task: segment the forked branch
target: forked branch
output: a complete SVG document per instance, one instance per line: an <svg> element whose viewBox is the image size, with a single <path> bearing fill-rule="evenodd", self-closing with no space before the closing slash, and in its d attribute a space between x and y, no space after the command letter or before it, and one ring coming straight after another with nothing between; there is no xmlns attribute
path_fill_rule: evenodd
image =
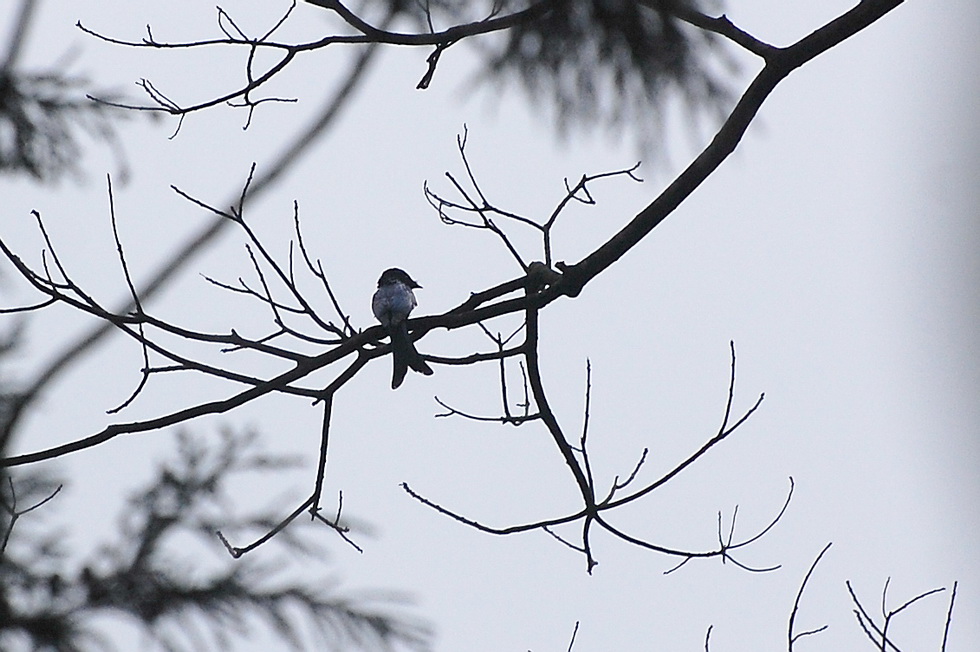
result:
<svg viewBox="0 0 980 652"><path fill-rule="evenodd" d="M920 601L926 598L946 591L947 587L938 587L919 594L907 600L897 607L892 609L887 606L887 595L890 579L889 577L884 584L881 595L881 619L880 623L872 616L861 602L849 580L845 582L847 588L855 607L853 612L860 628L875 648L884 652L901 652L902 648L897 645L889 630L895 618ZM950 624L956 595L957 583L954 582L946 618L946 625L941 643L940 652L945 652Z"/></svg>
<svg viewBox="0 0 980 652"><path fill-rule="evenodd" d="M522 351L526 364L531 395L537 408L535 415L545 426L573 479L581 505L576 513L542 519L528 523L500 527L488 525L474 518L466 516L418 493L405 482L402 486L408 494L423 504L461 523L487 533L503 535L542 530L570 548L583 554L590 572L597 563L592 553L591 537L594 524L625 542L666 555L681 558L681 562L666 572L674 572L691 560L718 557L748 571L757 572L775 570L779 566L753 567L735 558L733 553L757 541L775 527L787 510L793 493L793 481L790 477L790 488L782 507L769 523L751 536L735 539L735 528L738 509L736 505L727 533L723 531L722 513L718 513L718 547L708 550L692 551L650 542L614 526L609 519L612 511L646 496L667 483L704 456L714 447L737 430L759 406L761 398L735 422L731 422L735 375L735 352L733 343L729 389L720 431L694 453L665 474L629 495L617 499L616 494L639 481L646 456L645 449L636 464L623 480L616 476L607 495L601 499L597 498L595 472L590 459L588 434L591 409L591 362L587 369L585 405L582 433L575 447L566 436L548 401L540 371L537 348L538 336L536 311L529 310L526 319L527 338ZM441 416L460 416L476 421L493 421L522 425L525 421L517 422L500 417L478 417L460 412L439 401L450 412ZM557 532L557 527L573 523L580 525L580 544L574 544Z"/></svg>
<svg viewBox="0 0 980 652"><path fill-rule="evenodd" d="M454 330L516 313L524 317L525 340L520 346L454 359L429 356L431 362L460 365L522 357L529 396L524 420L509 414L506 385L502 381L503 413L511 422L542 421L569 472L582 506L575 513L504 528L492 528L454 513L405 488L424 503L480 530L502 534L541 529L553 534L557 526L575 523L581 527L581 543L573 546L585 554L590 571L594 564L590 544L594 525L627 542L686 560L716 556L755 571L730 555L767 533L785 511L789 498L777 517L755 536L735 541L735 511L726 534L719 514L718 547L701 553L657 545L613 526L610 511L637 502L671 481L736 431L760 407L763 395L737 419L733 415L735 358L732 344L732 371L724 417L717 434L660 478L643 480L644 454L622 481L615 475L605 496L597 497L598 478L590 460L586 427L576 447L551 409L538 358L538 322L541 311L561 297L576 297L588 283L644 239L732 153L769 94L789 73L871 24L900 4L902 0L862 0L856 7L789 47L772 49L721 19L687 15L688 22L719 33L762 56L766 61L710 144L654 201L624 225L620 231L574 265L555 260L550 233L569 204L594 204L589 185L607 177L625 176L638 181L635 167L583 177L575 185L565 181L565 193L549 216L534 219L494 206L483 193L465 153L466 132L456 141L468 181L448 177L460 199L449 200L426 189L426 194L445 222L490 230L519 264L520 275L470 296L449 312L408 320L412 338L418 340L435 328ZM370 361L390 352L380 325L357 331L332 290L321 263L309 255L297 229L297 245L308 271L325 289L338 318L336 324L321 315L297 284L292 252L287 263L275 260L244 219L244 197L235 209L218 209L176 188L183 197L244 229L258 285L243 283L236 290L251 295L272 312L274 329L259 338L247 339L234 330L218 334L190 330L150 315L137 294L116 228L117 250L134 308L128 312L111 312L72 279L37 215L45 248L39 270L26 265L0 238L0 248L21 275L43 296L31 309L61 303L112 325L141 345L144 375L134 397L144 389L151 374L191 370L244 386L223 400L204 402L144 421L114 423L95 434L42 451L6 458L5 466L45 460L99 444L121 434L148 432L210 414L223 413L274 392L298 396L326 405L318 483L309 504L315 518L322 490L330 409L337 391ZM251 94L300 53L339 43L388 43L445 48L466 37L497 31L543 15L557 6L557 0L542 0L521 11L439 31L430 23L427 33L403 34L370 25L337 0L312 2L340 16L357 34L326 37L315 42L289 45L271 40L292 9L260 36L250 37L222 10L217 21L224 38L180 44L159 42L149 30L144 41L127 43L99 36L122 45L162 49L239 45L248 51L246 86L198 105L180 106L146 81L144 86L156 106L146 108L182 115L226 101L239 100L252 111L261 101ZM227 354L246 349L273 356L288 368L263 378L185 355L161 339L165 337L220 346ZM541 235L540 261L519 251L507 227L531 228ZM303 386L311 374L352 355L347 367L325 386ZM281 58L263 71L254 67L258 50L279 51ZM299 315L307 330L289 321ZM439 57L429 61L429 78ZM164 365L152 364L151 356L164 360Z"/></svg>

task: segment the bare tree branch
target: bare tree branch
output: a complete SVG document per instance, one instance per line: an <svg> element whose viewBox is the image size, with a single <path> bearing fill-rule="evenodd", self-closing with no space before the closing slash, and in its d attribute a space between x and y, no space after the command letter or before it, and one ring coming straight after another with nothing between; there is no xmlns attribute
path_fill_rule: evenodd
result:
<svg viewBox="0 0 980 652"><path fill-rule="evenodd" d="M437 400L449 413L476 421L490 420L517 425L538 420L544 425L573 481L580 503L575 513L502 528L492 527L448 509L404 486L415 499L458 521L487 533L506 534L541 529L564 541L553 529L570 522L581 528L581 549L589 573L597 563L592 552L593 523L624 542L682 559L669 573L695 558L719 557L748 571L761 572L779 567L753 567L731 555L766 535L784 515L793 494L793 478L784 506L769 524L748 538L735 540L738 505L725 532L723 513L718 513L718 546L707 551L691 551L651 542L613 526L610 512L641 499L668 483L740 428L761 405L764 394L737 418L733 417L736 356L731 342L731 371L723 418L717 433L661 477L640 482L645 452L622 483L616 474L608 493L600 502L588 445L588 429L591 406L591 365L587 374L583 428L576 448L551 407L539 360L539 313L560 297L576 297L585 285L626 253L673 211L733 150L769 93L793 70L874 22L901 0L864 0L856 7L788 48L770 50L753 43L736 28L695 16L688 17L764 53L764 65L713 140L670 186L617 234L575 264L553 263L551 232L564 210L573 203L594 204L590 183L621 175L637 181L636 166L582 177L574 185L565 180L565 194L546 218L532 219L490 204L466 155L466 130L456 141L469 186L446 174L462 201L445 199L425 187L426 195L444 222L490 230L520 265L521 276L473 294L450 312L405 321L414 341L436 328L451 330L477 324L494 342L498 351L453 359L427 355L429 362L455 364L495 361L499 369L503 417L478 417ZM298 246L308 272L325 287L342 325L326 320L298 288L292 245L287 263L275 259L244 218L246 200L254 196L253 169L235 204L227 211L174 187L183 198L244 230L249 240L247 251L259 284L219 285L254 296L271 312L274 329L259 339L246 339L234 332L218 335L192 331L147 315L141 304L148 291L136 292L115 226L114 207L109 208L123 273L133 305L116 313L104 308L71 279L38 215L38 224L45 246L41 272L32 270L0 239L0 248L37 291L118 328L141 344L144 356L143 379L134 396L141 391L151 373L188 369L247 385L225 399L204 402L146 420L111 424L98 433L41 451L5 458L2 465L28 464L98 445L120 434L148 432L208 415L223 413L276 391L324 402L319 463L312 497L247 550L262 544L308 507L316 519L325 480L329 429L334 395L369 362L390 352L392 346L378 344L387 333L378 325L357 332L332 291L320 261L314 263L300 236L297 204L292 205ZM339 41L329 37L314 44L283 46L268 40L289 14L259 38L248 38L228 14L219 9L218 24L226 39L188 44L183 47L234 43L249 46L248 87L238 92L250 103L249 93L299 52ZM315 3L336 13L363 36L384 43L446 45L466 36L497 30L553 8L553 0L543 0L524 11L439 32L409 35L372 27L336 0ZM171 336L230 347L224 351L247 349L268 353L290 363L290 368L263 379L187 357L158 341L151 327ZM512 357L520 358L525 381L524 417L511 415L505 363ZM541 233L541 263L520 254L504 224L531 228ZM355 358L325 386L310 388L297 384L313 373L351 355ZM523 315L523 324L508 338L491 335L488 320L516 313ZM251 69L255 50L268 46L286 52L274 67L259 74ZM330 347L311 356L301 353L301 343ZM150 352L176 364L165 367L151 367ZM504 345L523 329L524 342L510 350ZM149 36L136 47L170 47ZM288 348L268 343L288 337L297 344ZM158 102L172 109L177 106L155 91ZM307 319L307 330L286 322ZM450 217L450 211L461 211L469 220Z"/></svg>
<svg viewBox="0 0 980 652"><path fill-rule="evenodd" d="M887 592L890 581L889 577L884 584L881 596L881 602L882 624L877 624L860 601L849 580L845 582L847 589L856 608L853 612L862 630L871 642L882 652L890 650L894 652L902 652L896 644L889 636L888 631L894 617L900 614L914 604L930 596L946 591L946 587L940 587L923 592L906 601L894 609L888 609L887 604ZM947 627L944 632L943 645L944 647L948 631L948 623L952 608L952 601L947 616Z"/></svg>
<svg viewBox="0 0 980 652"><path fill-rule="evenodd" d="M788 651L792 652L796 641L803 637L815 634L825 630L828 626L824 625L817 628L800 632L795 632L795 623L802 597L808 583L817 565L825 554L830 548L833 543L828 543L821 551L814 560L805 576L794 601L793 607L789 619L787 633Z"/></svg>
<svg viewBox="0 0 980 652"><path fill-rule="evenodd" d="M365 74L377 48L369 46L354 60L345 80L339 85L312 122L300 131L295 138L275 158L265 173L251 184L248 199L253 200L271 187L297 163L334 121ZM106 322L94 328L68 346L44 367L10 404L0 431L0 451L8 450L9 441L26 410L54 380L58 378L77 360L115 329L111 323ZM222 233L230 223L226 220L216 219L184 243L173 256L162 264L138 292L146 301L155 295L200 252ZM125 313L131 309L131 305L124 305L115 313Z"/></svg>

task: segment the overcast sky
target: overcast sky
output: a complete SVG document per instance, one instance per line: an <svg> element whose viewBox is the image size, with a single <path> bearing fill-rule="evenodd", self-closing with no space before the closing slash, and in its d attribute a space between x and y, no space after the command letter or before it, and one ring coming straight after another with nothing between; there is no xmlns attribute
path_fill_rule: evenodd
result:
<svg viewBox="0 0 980 652"><path fill-rule="evenodd" d="M575 650L700 650L710 624L713 650L785 649L786 620L806 569L827 541L835 543L815 574L800 611L800 628L831 626L799 649L870 649L852 616L845 579L876 609L888 576L890 607L926 590L960 581L948 650L967 650L980 636L980 480L979 220L980 6L973 0L907 2L870 28L794 73L768 100L734 156L662 225L574 300L563 299L542 315L543 369L559 419L574 433L581 421L586 359L593 370L591 438L596 472L606 481L629 472L643 447L649 447L648 479L694 451L715 432L724 410L731 339L739 352L735 411L744 411L765 391L765 403L739 433L664 490L612 520L663 545L705 550L715 544L716 513L739 507L738 532L752 533L777 513L793 476L797 491L784 521L740 558L751 566L783 565L778 572L757 575L709 559L665 576L674 561L596 533L598 566L590 577L582 558L541 532L497 538L470 530L415 503L399 489L400 482L481 522L499 526L567 513L576 491L546 431L436 418L435 396L471 413L497 414L496 368L438 368L430 379L411 374L398 393L388 390L389 359L377 360L341 392L335 404L327 495L343 490L346 511L377 528L358 553L325 533L332 553L319 571L353 588L385 588L414 594L417 612L437 627L436 650L565 650L576 620L581 621ZM559 141L546 107L529 105L518 90L497 98L470 85L471 52L448 50L429 91L415 91L428 52L389 48L336 127L283 182L251 207L249 217L275 252L285 256L296 199L307 238L359 329L372 325L370 295L383 268L403 266L421 283L418 314L436 314L518 271L504 250L488 236L443 226L424 200L422 182L449 193L444 171L462 172L454 141L465 122L473 166L492 202L530 215L546 215L563 194L562 178L632 166L638 156L630 138L575 132ZM133 119L120 130L132 179L116 191L116 208L134 275L144 278L208 217L169 190L170 183L215 204L235 196L253 160L262 168L326 99L348 56L340 50L302 58L273 91L301 101L260 107L246 132L243 112L225 108L189 117L173 141L174 122ZM165 41L216 37L213 6L196 2L165 3L45 0L23 63L40 69L75 51L73 68L101 86L126 90L144 76L177 99L195 100L241 79L240 57L219 49L190 53L135 51L96 42L73 27L76 21L118 38L139 39L146 23ZM125 296L108 225L103 175L120 167L111 154L94 147L84 158L84 179L50 188L4 178L2 236L32 261L41 246L28 212L40 210L64 258L99 298L111 303ZM71 478L70 491L51 508L70 525L69 544L81 557L111 529L126 491L144 481L173 438L154 434L122 438L51 465ZM139 380L140 350L116 337L50 390L15 446L20 453L96 432ZM574 207L556 234L556 258L577 261L649 203L704 143L676 120L655 163L642 166L643 184L612 178L594 186L597 207ZM240 490L240 509L278 503L285 512L309 492L316 457L319 413L302 401L274 397L230 415L193 424L195 435L209 438L223 423L260 430L267 450L305 456L302 473L263 477ZM259 335L270 328L262 307L208 287L198 272L230 282L251 272L240 234L230 233L151 306L153 313L194 328ZM767 1L728 6L732 21L775 45L787 45L847 9L851 3ZM137 419L235 390L185 378L156 381L122 418ZM897 639L917 650L939 650L947 602L946 596L920 603L897 623ZM62 312L37 318L17 371L25 375L86 324ZM287 4L232 2L221 5L253 32L262 31ZM419 342L423 351L451 356L488 343L476 333L435 333ZM320 9L299 7L294 34L320 32ZM30 299L4 271L3 303Z"/></svg>

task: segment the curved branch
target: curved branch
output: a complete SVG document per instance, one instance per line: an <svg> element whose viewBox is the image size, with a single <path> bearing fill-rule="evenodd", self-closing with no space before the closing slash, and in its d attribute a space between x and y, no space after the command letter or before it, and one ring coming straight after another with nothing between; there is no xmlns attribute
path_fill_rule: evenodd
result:
<svg viewBox="0 0 980 652"><path fill-rule="evenodd" d="M862 0L857 6L796 43L769 56L764 67L751 83L711 142L691 164L650 204L609 240L575 265L557 265L564 273L563 293L576 297L586 284L628 252L667 217L698 187L707 179L736 148L764 102L779 83L797 68L867 27L901 4L905 0Z"/></svg>
<svg viewBox="0 0 980 652"><path fill-rule="evenodd" d="M602 506L614 507L631 502L655 490L675 477L735 431L760 407L765 395L763 392L754 404L732 425L728 426L734 396L736 361L734 342L731 342L731 368L729 389L724 418L717 434L705 443L702 447L657 480L629 495L615 500L603 501Z"/></svg>
<svg viewBox="0 0 980 652"><path fill-rule="evenodd" d="M538 310L531 308L527 311L526 324L525 358L527 362L528 378L532 394L537 405L541 419L547 428L572 474L585 502L587 512L595 509L595 497L593 489L564 434L549 404L541 378L537 347L539 334L538 325Z"/></svg>
<svg viewBox="0 0 980 652"><path fill-rule="evenodd" d="M788 646L788 652L793 652L795 642L801 638L816 634L827 629L827 625L801 632L795 632L795 622L803 594L810 579L821 559L830 548L833 543L828 543L817 556L811 565L802 582L794 602L793 607L788 622L787 636Z"/></svg>
<svg viewBox="0 0 980 652"><path fill-rule="evenodd" d="M505 527L495 527L489 526L455 512L423 496L412 489L407 483L403 482L401 486L406 493L419 502L452 519L485 533L499 535L507 535L531 531L539 529L545 529L555 526L574 522L586 516L585 510L561 517Z"/></svg>

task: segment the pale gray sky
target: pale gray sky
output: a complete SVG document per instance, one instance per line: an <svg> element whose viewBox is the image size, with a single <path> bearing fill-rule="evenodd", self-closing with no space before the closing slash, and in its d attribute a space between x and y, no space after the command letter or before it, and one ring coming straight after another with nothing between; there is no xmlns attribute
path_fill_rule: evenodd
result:
<svg viewBox="0 0 980 652"><path fill-rule="evenodd" d="M718 428L727 389L729 340L735 340L739 358L736 410L746 410L763 390L767 400L743 430L660 494L612 520L664 545L702 549L715 544L716 512L738 506L741 533L760 527L779 509L792 475L797 494L781 524L741 556L750 565L782 564L778 572L756 576L712 559L663 576L675 562L597 533L594 543L599 565L589 577L583 559L542 533L496 538L467 529L411 501L398 486L406 481L426 496L488 524L501 525L562 513L574 505L575 489L545 431L436 419L433 395L474 413L496 413L495 369L438 369L430 379L412 375L398 392L388 390L389 360L379 360L342 391L336 402L327 493L344 492L346 510L378 527L361 555L336 540L321 571L351 586L410 591L438 631L436 650L565 650L575 621L582 621L574 650L700 650L710 624L713 650L785 649L785 625L799 582L822 546L835 543L813 577L799 614L801 628L831 626L800 649L867 650L843 584L849 579L873 609L889 576L892 606L925 590L961 581L948 650L965 650L980 637L979 468L980 461L978 248L980 53L975 36L980 6L972 0L945 3L907 2L872 27L796 72L772 95L735 155L651 236L573 300L561 301L542 316L544 368L559 418L574 432L580 424L586 359L593 368L592 436L596 472L606 479L629 472L643 447L650 447L649 478L700 446ZM562 178L631 166L637 155L629 142L578 134L558 144L544 114L513 92L493 110L465 82L472 55L454 48L445 55L432 89L415 91L427 52L390 49L339 125L279 187L251 208L251 218L276 252L285 255L294 198L299 202L306 235L359 328L372 325L368 301L381 269L401 265L421 282L419 314L437 313L517 271L503 250L486 236L442 226L421 195L422 181L448 192L443 171L462 172L455 154L455 135L468 124L471 161L492 200L540 216L562 196ZM166 138L172 128L134 121L121 131L134 177L115 197L123 237L136 275L145 275L206 217L171 192L170 183L212 202L224 201L238 188L252 161L269 161L279 142L313 113L346 59L335 52L306 57L274 90L301 102L263 107L246 133L243 114L226 108L188 118L175 141ZM214 7L204 4L46 0L24 62L42 67L78 47L77 69L103 85L123 88L145 76L176 97L198 98L241 78L240 59L218 49L196 53L133 51L97 43L72 27L77 20L116 37L136 39L147 22L167 41L215 36ZM3 178L3 237L34 261L39 245L28 211L40 209L68 264L106 302L125 296L108 227L103 175L116 167L110 155L94 149L85 159L86 183L44 188ZM71 545L82 555L111 526L125 490L141 482L172 439L154 433L118 439L54 465L72 478L71 493L58 501L58 518L71 519ZM95 432L138 380L139 350L116 338L53 388L32 417L18 445L21 452ZM261 333L268 327L264 310L207 286L196 272L230 281L251 271L238 234L231 234L195 264L151 310L193 328ZM301 401L273 398L229 416L193 424L202 438L224 423L260 428L270 451L299 453L310 459L303 473L263 478L241 493L241 508L305 496L312 483L320 414ZM647 204L692 155L690 132L675 123L661 168L642 167L643 185L614 178L594 187L598 205L570 212L556 237L557 257L575 261ZM851 2L770 2L729 5L730 19L773 44L786 45L850 7ZM135 420L205 396L226 396L231 388L186 379L156 381L124 417ZM897 627L909 649L940 649L946 597L918 604ZM29 369L57 342L70 341L77 321L62 312L38 318L22 368ZM480 337L433 332L420 347L434 353L460 353ZM250 2L221 5L256 32L286 4L256 15ZM318 10L301 6L296 15L305 32L317 31Z"/></svg>

